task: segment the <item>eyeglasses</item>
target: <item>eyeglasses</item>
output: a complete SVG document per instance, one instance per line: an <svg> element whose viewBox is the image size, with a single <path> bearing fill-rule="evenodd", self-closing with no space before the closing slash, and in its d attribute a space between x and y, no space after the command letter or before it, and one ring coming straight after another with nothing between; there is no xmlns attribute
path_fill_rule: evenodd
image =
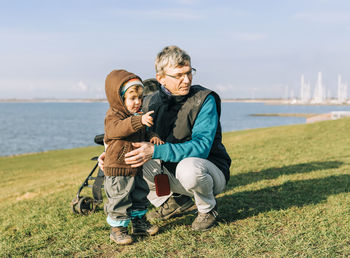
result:
<svg viewBox="0 0 350 258"><path fill-rule="evenodd" d="M183 80L187 74L187 77L192 78L192 75L193 77L196 73L196 69L195 68L191 68L191 70L185 73L180 73L175 75L165 74L165 75L175 79L180 80L180 79Z"/></svg>

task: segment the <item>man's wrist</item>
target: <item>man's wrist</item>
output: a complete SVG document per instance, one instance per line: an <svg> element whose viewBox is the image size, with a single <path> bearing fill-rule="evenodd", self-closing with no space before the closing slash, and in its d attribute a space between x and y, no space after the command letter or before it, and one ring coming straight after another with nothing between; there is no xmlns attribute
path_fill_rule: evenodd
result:
<svg viewBox="0 0 350 258"><path fill-rule="evenodd" d="M151 151L149 155L148 156L149 160L152 159L155 151L155 146L158 146L155 144L151 143L150 148L151 146Z"/></svg>

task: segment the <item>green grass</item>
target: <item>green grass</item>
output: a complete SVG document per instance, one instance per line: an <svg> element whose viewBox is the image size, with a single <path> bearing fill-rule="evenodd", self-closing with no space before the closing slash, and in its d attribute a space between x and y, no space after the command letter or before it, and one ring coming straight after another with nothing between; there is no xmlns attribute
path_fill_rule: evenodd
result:
<svg viewBox="0 0 350 258"><path fill-rule="evenodd" d="M132 246L119 246L109 241L109 229L102 210L88 216L73 214L70 209L70 203L85 178L95 164L90 158L101 153L102 148L98 146L0 158L0 173L1 177L0 190L0 257L13 256L21 257L26 256L44 257L55 256L84 257L88 256L119 257L238 257L293 257L298 256L325 257L350 256L350 118L311 124L265 128L228 133L224 134L224 142L232 159L231 178L224 193L218 195L219 212L220 217L218 226L207 232L193 232L190 227L195 215L189 215L164 222L156 221L162 231L154 237L137 238ZM91 189L85 188L83 195L91 195Z"/></svg>

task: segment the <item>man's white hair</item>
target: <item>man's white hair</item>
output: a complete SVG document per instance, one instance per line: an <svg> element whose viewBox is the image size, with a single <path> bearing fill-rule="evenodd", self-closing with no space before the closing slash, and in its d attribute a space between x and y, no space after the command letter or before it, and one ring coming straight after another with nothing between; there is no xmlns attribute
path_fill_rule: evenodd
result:
<svg viewBox="0 0 350 258"><path fill-rule="evenodd" d="M165 67L179 67L188 65L191 66L191 59L189 55L183 50L180 48L176 46L168 46L164 48L163 48L161 52L158 53L155 61L155 65L156 73L163 75L165 73L164 71Z"/></svg>

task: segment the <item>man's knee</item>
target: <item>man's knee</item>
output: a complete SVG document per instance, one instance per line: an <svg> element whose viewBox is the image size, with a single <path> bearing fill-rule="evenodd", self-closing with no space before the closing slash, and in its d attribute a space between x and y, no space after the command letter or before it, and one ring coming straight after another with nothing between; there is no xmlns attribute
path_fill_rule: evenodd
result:
<svg viewBox="0 0 350 258"><path fill-rule="evenodd" d="M199 158L187 158L178 163L176 170L176 177L180 182L185 189L191 189L195 188L205 175L205 168L201 163Z"/></svg>

